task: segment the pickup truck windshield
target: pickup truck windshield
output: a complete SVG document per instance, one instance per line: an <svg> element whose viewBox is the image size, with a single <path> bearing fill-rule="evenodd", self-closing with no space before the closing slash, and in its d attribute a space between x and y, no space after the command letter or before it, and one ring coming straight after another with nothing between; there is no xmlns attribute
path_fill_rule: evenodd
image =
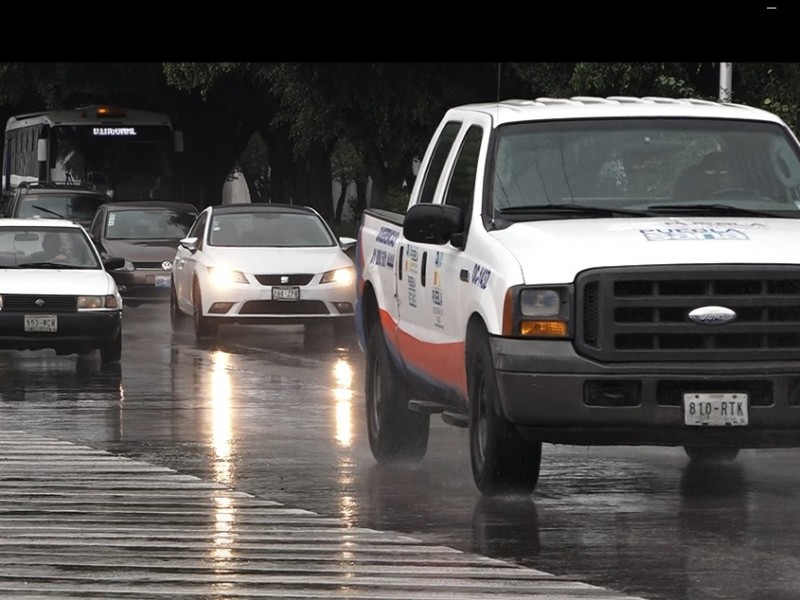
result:
<svg viewBox="0 0 800 600"><path fill-rule="evenodd" d="M545 218L540 211L519 210L524 207L572 204L599 209L641 211L656 213L679 213L683 204L696 214L700 205L708 204L716 212L723 205L736 210L800 218L800 158L796 144L779 125L765 122L715 119L665 118L636 119L626 118L521 123L499 127L496 139L492 194L492 212L528 216L532 219Z"/></svg>

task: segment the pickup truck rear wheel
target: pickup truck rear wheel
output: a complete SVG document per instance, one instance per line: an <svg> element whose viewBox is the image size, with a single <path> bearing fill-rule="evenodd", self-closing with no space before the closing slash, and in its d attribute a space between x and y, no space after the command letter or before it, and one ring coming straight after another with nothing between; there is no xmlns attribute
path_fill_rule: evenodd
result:
<svg viewBox="0 0 800 600"><path fill-rule="evenodd" d="M409 397L404 379L391 360L381 328L378 324L372 326L367 343L366 406L369 445L373 455L379 463L406 462L419 462L424 456L427 450L430 427L430 415L412 412L408 408Z"/></svg>
<svg viewBox="0 0 800 600"><path fill-rule="evenodd" d="M468 340L468 387L470 407L469 422L470 454L474 480L481 493L488 496L509 494L528 495L533 491L537 483L540 470L542 443L523 439L514 426L505 418L500 401L488 337L484 329L476 338Z"/></svg>

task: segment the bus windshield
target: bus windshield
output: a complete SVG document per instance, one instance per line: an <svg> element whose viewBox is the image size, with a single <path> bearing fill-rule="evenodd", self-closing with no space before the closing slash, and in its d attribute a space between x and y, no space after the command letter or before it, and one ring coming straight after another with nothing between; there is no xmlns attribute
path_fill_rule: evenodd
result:
<svg viewBox="0 0 800 600"><path fill-rule="evenodd" d="M171 199L173 190L172 153L172 132L169 127L156 125L99 126L95 124L81 125L52 125L50 135L50 151L49 164L51 172L51 180L72 183L90 183L116 200Z"/></svg>

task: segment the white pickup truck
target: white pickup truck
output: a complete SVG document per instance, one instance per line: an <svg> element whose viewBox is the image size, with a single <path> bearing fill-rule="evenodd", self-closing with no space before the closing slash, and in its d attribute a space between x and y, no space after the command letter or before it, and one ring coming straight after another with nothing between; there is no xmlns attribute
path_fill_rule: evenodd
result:
<svg viewBox="0 0 800 600"><path fill-rule="evenodd" d="M691 461L734 460L741 448L800 447L800 144L790 128L776 115L753 107L694 99L611 97L579 97L564 99L515 100L455 107L444 115L425 154L405 214L367 208L358 233L356 327L366 359L367 421L371 450L377 461L421 461L427 450L431 415L438 414L449 424L468 428L473 477L481 494L532 493L538 481L543 443L591 445L658 445L683 447Z"/></svg>

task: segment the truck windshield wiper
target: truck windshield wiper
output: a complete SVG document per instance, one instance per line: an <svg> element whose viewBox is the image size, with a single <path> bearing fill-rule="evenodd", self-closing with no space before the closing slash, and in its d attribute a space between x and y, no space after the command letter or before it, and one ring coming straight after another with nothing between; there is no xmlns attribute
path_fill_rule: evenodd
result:
<svg viewBox="0 0 800 600"><path fill-rule="evenodd" d="M717 204L675 204L655 205L647 206L648 210L658 213L695 213L718 215L756 216L760 217L783 218L796 218L800 217L800 212L795 215L785 214L789 211L783 210L770 211L749 209L723 204L715 203Z"/></svg>
<svg viewBox="0 0 800 600"><path fill-rule="evenodd" d="M577 204L551 204L547 205L515 206L498 209L497 212L504 216L509 215L519 215L560 214L574 214L578 216L629 216L633 217L652 216L651 212L644 210L640 210L619 208L588 206Z"/></svg>
<svg viewBox="0 0 800 600"><path fill-rule="evenodd" d="M55 211L36 205L32 205L32 208L36 209L47 214L53 215L58 218L66 218L61 214Z"/></svg>

